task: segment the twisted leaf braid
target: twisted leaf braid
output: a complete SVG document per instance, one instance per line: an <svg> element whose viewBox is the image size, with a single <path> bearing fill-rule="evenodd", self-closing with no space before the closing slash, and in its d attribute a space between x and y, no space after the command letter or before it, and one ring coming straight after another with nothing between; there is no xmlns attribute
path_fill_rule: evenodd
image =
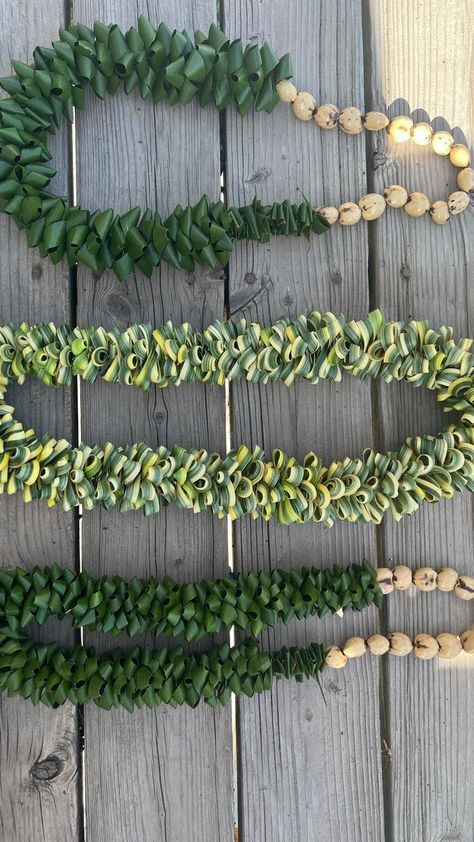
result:
<svg viewBox="0 0 474 842"><path fill-rule="evenodd" d="M181 634L190 642L235 626L241 631L249 628L253 637L280 621L286 624L293 618L304 619L316 615L320 618L331 612L352 610L359 611L372 604L381 607L382 593L377 583L377 573L367 560L360 565L351 565L343 569L337 565L325 570L304 567L287 572L279 569L267 572L229 575L223 578L179 585L169 576L158 582L153 576L148 581L135 577L128 583L118 576L94 578L85 571L79 572L55 564L44 568L35 567L30 571L18 567L14 572L0 571L0 617L6 618L9 630L20 633L33 619L42 626L52 614L62 620L68 614L72 616L74 627L118 635L124 632L133 637L147 630L156 635L176 636Z"/></svg>
<svg viewBox="0 0 474 842"><path fill-rule="evenodd" d="M178 269L193 272L197 266L227 265L234 240L249 239L265 243L273 235L305 235L324 233L330 225L306 200L298 205L285 200L264 206L257 198L249 205L239 208L210 200L205 194L195 206L177 206L168 217L136 207L119 216L112 209L92 211L68 205L67 198L54 196L47 188L56 171L47 164L51 157L46 144L47 133L53 133L63 117L72 121L73 108L85 108L85 90L89 85L99 98L115 93L122 83L126 94L138 89L142 98L185 104L195 97L203 107L212 102L220 110L233 103L242 115L251 109L271 111L278 102L277 83L292 76L290 56L277 57L268 44L243 46L240 39L232 42L212 23L207 36L197 31L193 42L187 32L170 31L163 23L157 28L140 16L137 29L133 27L124 35L116 24L95 23L92 30L78 23L62 30L51 48L36 47L31 65L12 60L15 76L0 79L0 83L10 98L0 100L0 209L12 216L20 227L28 229L28 243L57 264L65 255L71 265L81 262L97 272L109 268L122 281L138 267L148 278L162 260Z"/></svg>
<svg viewBox="0 0 474 842"><path fill-rule="evenodd" d="M155 513L172 502L198 513L208 508L219 516L277 518L282 523L302 523L311 519L331 526L337 519L379 523L388 509L397 520L414 512L422 501L433 502L453 496L455 491L474 490L474 357L471 339L454 340L452 328L431 329L427 321L387 322L378 310L361 320L347 322L341 317L316 313L291 321L283 318L270 328L239 321L215 322L201 334L184 325L175 329L171 323L153 332L149 326L137 325L122 333L95 328L73 329L52 325L8 325L0 329L0 493L22 491L24 500L43 499L53 506L60 501L66 510L81 503L88 510L99 504L108 509L119 503L121 511L142 508L145 514ZM23 383L27 372L50 384L68 383L76 372L92 383L97 377L147 388L152 381L162 386L190 379L221 383L246 377L255 381L281 380L289 384L297 375L316 383L320 376L339 381L343 370L361 379L380 376L386 381L401 380L435 391L445 410L455 409L461 413L460 421L436 436L409 437L396 452L379 453L367 448L360 459L344 458L325 467L314 451L305 455L301 463L276 448L269 459L259 447L241 446L224 455L180 447L152 449L142 442L121 448L111 444L76 447L45 434L40 440L33 429L25 430L3 398L9 382Z"/></svg>

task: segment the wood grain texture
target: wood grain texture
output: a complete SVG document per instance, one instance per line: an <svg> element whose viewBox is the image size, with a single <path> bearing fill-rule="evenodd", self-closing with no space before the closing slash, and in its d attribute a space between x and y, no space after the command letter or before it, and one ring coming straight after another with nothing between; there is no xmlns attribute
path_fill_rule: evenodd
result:
<svg viewBox="0 0 474 842"><path fill-rule="evenodd" d="M389 841L403 839L429 841L452 839L473 842L474 806L469 796L474 786L473 750L474 716L473 668L462 658L453 664L390 658L384 669L384 718L391 759L387 761L386 798L391 810L386 823ZM388 107L389 114L412 113L417 120L430 119L436 129L451 128L456 138L472 143L474 124L474 10L472 3L434 0L431 4L403 0L395 5L389 2L370 2L368 107ZM402 212L389 210L373 230L371 245L374 301L392 318L429 318L432 325L453 324L457 336L472 336L474 327L474 212L472 208L443 227L434 225L429 218L413 221ZM382 531L383 554L387 563L406 563L414 567L428 564L436 568L452 563L461 572L474 572L473 502L470 495L457 496L454 500L431 507L425 505L413 517L396 524L388 518ZM396 146L386 139L376 140L369 163L369 179L376 191L393 182L426 192L432 200L447 197L454 189L456 173L450 163L412 145ZM390 598L383 625L412 633L426 631L436 634L443 630L462 631L474 622L474 607L450 595L413 593L412 598ZM392 386L380 388L380 446L396 448L407 435L438 432L448 423L429 394Z"/></svg>
<svg viewBox="0 0 474 842"><path fill-rule="evenodd" d="M13 842L61 842L78 839L77 719L74 707L68 705L56 712L43 707L33 708L29 702L1 696L0 707L0 838ZM0 244L1 262L0 285L2 305L1 322L28 320L32 323L42 320L68 321L70 317L69 272L66 262L54 267L27 246L26 236L4 215L0 216ZM1 566L64 563L75 566L74 514L65 515L60 509L49 509L42 503L23 504L21 497L1 496L0 503ZM3 76L11 74L10 57L29 62L36 44L48 45L64 21L64 4L56 1L45 5L37 0L21 0L17 3L6 2L0 3L0 71ZM22 388L11 388L7 393L20 419L43 433L72 436L71 393L65 390L55 392L29 380ZM50 143L58 173L51 185L59 192L67 192L68 174L67 134L65 128ZM72 635L65 625L49 623L43 633L71 643Z"/></svg>
<svg viewBox="0 0 474 842"><path fill-rule="evenodd" d="M342 673L326 672L322 678L327 707L316 684L283 683L263 697L239 703L240 797L240 837L244 842L338 840L380 840L383 834L381 754L378 703L378 665L366 659ZM365 192L365 151L363 139L319 130L314 123L297 123L288 107L280 106L270 115L252 115L243 119L229 112L227 126L227 185L229 201L244 204L256 195L266 202L289 197L297 202L306 195L313 204L339 204L344 198ZM364 226L349 231L335 230L308 243L294 239L273 240L268 246L241 245L230 260L230 313L267 323L281 316L331 309L355 318L368 312L368 242ZM225 26L230 37L269 42L279 55L291 51L297 87L313 92L318 102L352 103L364 100L361 11L359 2L295 4L290 11L287 2L225 3ZM349 380L341 384L255 386L240 384L232 387L233 443L263 444L269 453L276 445L300 458L313 448L325 459L358 454L371 443L370 386ZM235 565L239 569L355 562L365 556L375 559L374 529L338 523L331 531L318 524L287 527L248 520L235 524ZM289 642L303 644L312 640L343 642L346 637L378 628L376 612L292 625L263 636L272 649Z"/></svg>
<svg viewBox="0 0 474 842"><path fill-rule="evenodd" d="M232 833L232 747L230 709L213 710L203 704L197 709L140 711L131 716L123 711L103 712L89 707L85 712L85 770L87 823L94 842L148 842L206 838L227 842ZM173 109L121 93L103 103L89 96L86 113L77 118L78 201L89 207L110 207L123 211L136 205L157 209L165 218L177 203L196 202L204 192L218 199L220 188L219 118L212 108L203 110L195 103ZM197 517L174 507L147 520L142 513L86 512L82 524L83 565L93 572L163 577L167 573L182 581L222 575L227 569L227 526L206 513ZM103 383L81 390L81 439L92 442L108 440L121 444L144 440L152 446L162 443L225 450L224 390L193 386L150 391L149 395ZM122 285L109 272L99 278L81 267L78 273L78 320L83 324L93 323L124 328L135 321L189 321L199 329L224 313L224 277L222 272L200 272L190 276L163 267L150 281L139 274ZM125 29L136 24L140 12L158 24L162 19L172 28L185 26L191 34L215 21L216 5L209 0L188 4L96 2L77 0L73 17L89 25L95 18L116 22ZM98 636L95 642L102 647L108 644Z"/></svg>

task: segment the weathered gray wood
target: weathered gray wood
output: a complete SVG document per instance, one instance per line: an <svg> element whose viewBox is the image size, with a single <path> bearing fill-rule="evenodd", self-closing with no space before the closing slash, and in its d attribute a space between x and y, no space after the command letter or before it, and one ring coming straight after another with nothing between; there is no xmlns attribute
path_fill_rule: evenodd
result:
<svg viewBox="0 0 474 842"><path fill-rule="evenodd" d="M387 760L387 800L392 805L388 825L388 839L432 840L451 839L473 842L474 808L471 796L474 788L472 674L466 661L425 663L412 659L389 659L384 674L385 738L392 757ZM435 128L462 127L469 144L473 143L472 44L474 32L474 8L470 2L417 4L404 0L398 4L370 2L370 107L389 107L390 114L415 112L416 119L432 119ZM472 336L474 325L474 213L472 208L442 228L429 219L411 220L403 212L389 210L373 230L374 291L378 305L393 318L429 318L433 326L452 324L458 336ZM474 572L473 504L469 494L432 507L423 506L413 518L396 524L388 518L382 533L383 552L387 562L413 566L454 564L461 572ZM395 182L426 192L432 200L445 197L455 189L455 172L450 163L409 144L399 147L386 140L377 142L378 154L372 160L374 189L380 191L384 185ZM388 627L413 633L449 630L459 632L473 624L473 604L462 603L451 595L417 593L411 598L400 595L389 600L383 623ZM391 386L380 391L381 447L398 447L403 438L414 433L434 433L446 427L447 420L435 406L433 396ZM459 129L453 133L462 139Z"/></svg>
<svg viewBox="0 0 474 842"><path fill-rule="evenodd" d="M77 753L77 725L75 709L69 705L58 711L53 711L1 695L0 707L0 838L13 842L60 842L79 839ZM3 214L0 218L0 233L2 322L28 320L32 323L41 320L69 321L70 313L68 267L65 263L55 267L40 258L38 253L27 248L26 236ZM43 503L24 505L20 497L8 498L4 495L0 500L1 566L63 563L75 566L74 515L47 509ZM0 6L0 71L3 76L11 74L10 57L30 62L33 49L38 44L47 45L57 34L58 27L64 23L64 4L54 1L46 6L38 0L13 3L4 1ZM29 380L23 388L12 388L8 393L20 419L41 431L63 436L72 436L71 397L69 392L48 390ZM59 192L67 191L68 163L65 129L51 145L58 174L52 185ZM60 634L63 641L70 643L73 637L65 626L48 624L43 635Z"/></svg>
<svg viewBox="0 0 474 842"><path fill-rule="evenodd" d="M214 711L204 705L196 709L141 711L129 716L125 711L102 712L90 707L85 710L85 764L87 825L95 842L155 842L156 838L176 842L186 839L228 840L232 832L232 750L230 709ZM77 117L78 200L87 206L126 209L137 204L156 208L165 215L178 203L196 202L204 191L217 198L220 190L219 123L215 109L201 110L197 104L172 109L121 94L102 104L90 96L86 114ZM225 573L227 563L226 523L173 508L147 520L142 514L85 513L82 525L84 566L96 572L163 576L169 573L182 581ZM82 440L125 443L139 440L225 450L224 390L199 387L151 391L149 395L102 383L82 390ZM136 321L150 321L157 325L170 318L202 326L223 314L224 284L222 272L202 273L189 277L165 268L148 280L140 275L121 286L110 274L98 279L81 267L78 273L79 322L125 327ZM88 25L96 18L116 22L124 28L135 25L138 13L144 12L157 23L164 19L170 27L205 28L215 17L216 9L211 0L201 0L191 6L186 2L138 4L81 0L75 4L75 17ZM103 638L96 638L99 646L107 645Z"/></svg>
<svg viewBox="0 0 474 842"><path fill-rule="evenodd" d="M267 695L239 703L240 809L240 836L245 842L337 840L380 840L383 835L383 805L378 703L378 664L366 659L342 673L327 673L322 677L327 707L316 684L283 683ZM244 204L256 194L267 202L288 196L299 201L304 194L315 204L338 204L344 199L365 192L365 156L363 139L322 131L313 123L298 123L287 107L279 106L272 115L252 115L244 119L230 112L227 125L227 187L230 201ZM266 247L243 246L236 249L230 265L230 307L233 314L265 322L289 314L331 309L357 318L368 310L367 233L363 225L350 231L334 230L310 243L288 239L274 240ZM267 40L279 54L291 51L297 87L313 92L318 102L363 103L363 68L360 2L291 4L279 2L225 4L227 34L245 40ZM300 457L313 448L325 459L350 454L356 456L371 443L370 386L347 380L342 385L298 383L289 390L281 384L261 387L243 384L233 387L233 442L262 443L269 453L276 445ZM374 529L338 523L331 531L318 524L288 527L247 520L235 525L235 564L240 569L358 561L364 554L375 560ZM375 611L362 615L279 628L262 638L273 649L289 642L302 644L314 640L342 642L346 637L378 628Z"/></svg>

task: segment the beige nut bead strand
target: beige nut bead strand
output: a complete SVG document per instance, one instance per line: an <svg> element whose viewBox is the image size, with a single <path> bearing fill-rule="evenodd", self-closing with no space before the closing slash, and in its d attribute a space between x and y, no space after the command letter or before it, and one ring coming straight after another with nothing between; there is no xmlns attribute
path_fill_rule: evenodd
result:
<svg viewBox="0 0 474 842"><path fill-rule="evenodd" d="M314 120L319 127L323 129L332 129L337 126L340 114L339 110L335 104L327 103L319 106L314 114Z"/></svg>
<svg viewBox="0 0 474 842"><path fill-rule="evenodd" d="M338 208L331 206L323 206L316 209L318 213L325 218L330 225L333 225L338 220L339 216L339 212Z"/></svg>
<svg viewBox="0 0 474 842"><path fill-rule="evenodd" d="M438 654L439 648L439 644L435 638L428 634L421 633L416 635L415 639L414 652L415 656L423 660L429 660L433 658Z"/></svg>
<svg viewBox="0 0 474 842"><path fill-rule="evenodd" d="M399 590L408 590L412 585L412 571L408 566L404 565L399 565L394 567L392 572L393 580L394 587Z"/></svg>
<svg viewBox="0 0 474 842"><path fill-rule="evenodd" d="M434 152L441 156L446 156L450 154L450 150L454 143L454 138L448 131L438 131L433 134L431 146Z"/></svg>
<svg viewBox="0 0 474 842"><path fill-rule="evenodd" d="M365 128L370 131L379 131L387 127L389 123L389 119L386 115L381 112L371 111L366 114L363 118L363 124Z"/></svg>
<svg viewBox="0 0 474 842"><path fill-rule="evenodd" d="M377 219L384 213L386 206L386 202L384 196L376 193L365 194L359 201L358 204L362 211L362 216L365 220L370 221Z"/></svg>
<svg viewBox="0 0 474 842"><path fill-rule="evenodd" d="M359 206L352 202L345 202L339 206L338 211L340 224L349 226L356 224L360 220L362 212Z"/></svg>
<svg viewBox="0 0 474 842"><path fill-rule="evenodd" d="M430 215L432 219L436 224L441 225L445 224L449 221L450 217L449 207L447 202L443 200L437 200L431 204L429 211Z"/></svg>
<svg viewBox="0 0 474 842"><path fill-rule="evenodd" d="M347 658L349 659L361 657L366 652L367 646L365 640L361 637L355 636L357 637L352 637L347 640L342 647L342 651Z"/></svg>
<svg viewBox="0 0 474 842"><path fill-rule="evenodd" d="M458 580L458 574L456 570L450 567L446 567L441 569L438 573L437 578L437 586L440 591L445 592L449 592L453 591L456 584Z"/></svg>
<svg viewBox="0 0 474 842"><path fill-rule="evenodd" d="M388 638L390 646L389 650L390 654L401 657L409 654L413 648L412 640L405 634L400 632L395 632L388 635Z"/></svg>
<svg viewBox="0 0 474 842"><path fill-rule="evenodd" d="M391 139L398 143L403 143L409 140L412 127L413 127L413 121L410 117L404 116L400 116L393 119L389 124L387 128L387 132Z"/></svg>
<svg viewBox="0 0 474 842"><path fill-rule="evenodd" d="M296 98L297 94L297 89L293 83L289 80L281 80L276 86L277 93L281 102L290 103L294 102Z"/></svg>
<svg viewBox="0 0 474 842"><path fill-rule="evenodd" d="M384 196L387 205L393 208L401 208L407 203L409 198L407 190L403 186L396 184L390 185L384 189Z"/></svg>
<svg viewBox="0 0 474 842"><path fill-rule="evenodd" d="M351 106L344 109L340 112L339 119L339 125L344 132L348 134L357 134L361 132L363 127L362 119L362 115L359 109Z"/></svg>
<svg viewBox="0 0 474 842"><path fill-rule="evenodd" d="M438 657L442 659L449 660L458 656L462 650L462 644L459 638L453 634L445 632L437 635L436 640L439 646Z"/></svg>
<svg viewBox="0 0 474 842"><path fill-rule="evenodd" d="M451 162L454 166L462 168L469 167L470 161L471 160L469 150L464 144L460 144L454 143L451 147L449 153Z"/></svg>
<svg viewBox="0 0 474 842"><path fill-rule="evenodd" d="M339 647L335 645L331 645L326 655L325 662L328 667L335 669L340 669L344 667L347 663L347 657Z"/></svg>
<svg viewBox="0 0 474 842"><path fill-rule="evenodd" d="M412 217L415 218L423 216L429 209L430 205L428 197L423 193L415 191L409 194L409 201L404 205L404 209L407 214Z"/></svg>
<svg viewBox="0 0 474 842"><path fill-rule="evenodd" d="M316 108L316 101L310 92L298 92L292 104L292 110L297 119L304 121L308 121L311 119Z"/></svg>
<svg viewBox="0 0 474 842"><path fill-rule="evenodd" d="M430 144L432 140L433 134L432 128L429 123L424 122L420 122L412 127L410 134L411 138L416 145L423 146Z"/></svg>
<svg viewBox="0 0 474 842"><path fill-rule="evenodd" d="M380 634L372 634L367 640L367 646L371 654L375 656L381 656L388 652L390 645L388 638Z"/></svg>
<svg viewBox="0 0 474 842"><path fill-rule="evenodd" d="M383 594L386 595L394 591L393 575L392 571L388 568L377 568L377 582Z"/></svg>
<svg viewBox="0 0 474 842"><path fill-rule="evenodd" d="M452 215L456 215L464 211L468 207L470 203L470 199L468 193L462 190L453 192L449 197L447 202L450 214Z"/></svg>
<svg viewBox="0 0 474 842"><path fill-rule="evenodd" d="M416 570L413 576L413 580L416 587L419 591L429 592L435 590L437 587L437 573L433 568L427 567L423 567Z"/></svg>
<svg viewBox="0 0 474 842"><path fill-rule="evenodd" d="M470 167L467 167L459 172L457 176L457 184L460 189L468 193L474 190L474 169Z"/></svg>
<svg viewBox="0 0 474 842"><path fill-rule="evenodd" d="M469 601L474 599L474 578L466 575L464 575L459 577L458 581L455 586L454 589L456 596L465 601Z"/></svg>
<svg viewBox="0 0 474 842"><path fill-rule="evenodd" d="M474 655L474 628L470 628L472 629L467 630L461 634L460 638L462 645L463 649L467 654Z"/></svg>

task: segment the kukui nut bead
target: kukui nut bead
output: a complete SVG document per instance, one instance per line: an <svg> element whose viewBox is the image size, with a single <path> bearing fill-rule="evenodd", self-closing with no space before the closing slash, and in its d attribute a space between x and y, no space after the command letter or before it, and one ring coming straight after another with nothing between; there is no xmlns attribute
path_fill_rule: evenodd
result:
<svg viewBox="0 0 474 842"><path fill-rule="evenodd" d="M337 126L340 114L339 110L335 104L327 103L318 107L314 115L314 120L320 128L327 129L332 129Z"/></svg>
<svg viewBox="0 0 474 842"><path fill-rule="evenodd" d="M432 148L435 153L441 156L446 156L450 154L451 147L454 143L454 138L449 132L445 131L439 131L434 133L432 140Z"/></svg>
<svg viewBox="0 0 474 842"><path fill-rule="evenodd" d="M453 634L445 632L437 635L436 640L439 646L438 657L442 659L450 660L458 656L462 650L462 644L459 638Z"/></svg>
<svg viewBox="0 0 474 842"><path fill-rule="evenodd" d="M428 197L423 193L415 191L409 194L409 201L404 205L404 209L408 215L415 218L423 216L429 209L430 205Z"/></svg>
<svg viewBox="0 0 474 842"><path fill-rule="evenodd" d="M404 565L399 565L394 567L392 571L393 581L394 587L399 590L405 590L409 589L412 585L412 571L408 566Z"/></svg>
<svg viewBox="0 0 474 842"><path fill-rule="evenodd" d="M298 92L292 104L292 110L297 119L304 121L308 121L311 119L316 108L316 102L313 96L309 92Z"/></svg>
<svg viewBox="0 0 474 842"><path fill-rule="evenodd" d="M450 148L449 154L451 163L457 167L464 168L469 166L470 162L470 154L468 148L463 144L458 144L454 143Z"/></svg>
<svg viewBox="0 0 474 842"><path fill-rule="evenodd" d="M289 80L282 80L277 84L276 88L280 101L288 103L289 102L294 102L298 93L296 88L294 84Z"/></svg>
<svg viewBox="0 0 474 842"><path fill-rule="evenodd" d="M340 224L349 226L355 224L360 220L362 212L359 206L352 202L347 202L340 205L338 209Z"/></svg>
<svg viewBox="0 0 474 842"><path fill-rule="evenodd" d="M450 215L448 204L445 200L437 200L431 204L429 212L431 217L435 223L440 225L445 224L449 221Z"/></svg>
<svg viewBox="0 0 474 842"><path fill-rule="evenodd" d="M365 128L370 131L379 131L387 127L389 120L387 116L381 112L371 111L366 114L363 118L363 123Z"/></svg>
<svg viewBox="0 0 474 842"><path fill-rule="evenodd" d="M388 635L389 645L390 643L389 652L392 654L400 657L409 654L413 648L413 644L410 638L406 634L399 632L395 632Z"/></svg>
<svg viewBox="0 0 474 842"><path fill-rule="evenodd" d="M429 592L435 590L437 587L437 574L435 570L429 567L423 567L416 570L413 576L415 587L421 591Z"/></svg>
<svg viewBox="0 0 474 842"><path fill-rule="evenodd" d="M317 212L321 214L329 223L331 225L338 221L339 213L338 208L331 206L324 206L317 208Z"/></svg>
<svg viewBox="0 0 474 842"><path fill-rule="evenodd" d="M386 205L385 199L382 195L375 193L370 193L361 198L358 204L362 211L362 217L366 220L371 221L377 219L384 213Z"/></svg>
<svg viewBox="0 0 474 842"><path fill-rule="evenodd" d="M459 172L457 176L457 184L460 189L468 193L471 191L474 191L474 168L468 167Z"/></svg>
<svg viewBox="0 0 474 842"><path fill-rule="evenodd" d="M384 189L384 195L386 202L386 204L393 208L401 208L408 202L408 192L403 186L395 184L389 186Z"/></svg>
<svg viewBox="0 0 474 842"><path fill-rule="evenodd" d="M337 669L343 668L347 662L347 657L343 652L338 646L332 645L329 649L326 655L325 661L326 665L332 668Z"/></svg>
<svg viewBox="0 0 474 842"><path fill-rule="evenodd" d="M452 215L456 215L462 212L469 206L470 202L469 194L462 190L453 192L449 197L447 202L450 214Z"/></svg>
<svg viewBox="0 0 474 842"><path fill-rule="evenodd" d="M445 592L449 592L453 591L456 584L458 580L458 574L456 570L449 567L441 569L438 573L437 578L437 586L440 591Z"/></svg>
<svg viewBox="0 0 474 842"><path fill-rule="evenodd" d="M340 112L339 119L339 125L343 131L349 134L357 134L361 132L363 127L362 120L362 115L359 109L352 107L347 107Z"/></svg>
<svg viewBox="0 0 474 842"><path fill-rule="evenodd" d="M391 593L394 590L393 575L392 571L388 568L379 568L377 571L377 583L381 590L384 595Z"/></svg>
<svg viewBox="0 0 474 842"><path fill-rule="evenodd" d="M379 634L374 634L368 638L367 643L368 648L371 654L376 656L380 656L384 655L388 651L390 647L390 643L387 637Z"/></svg>
<svg viewBox="0 0 474 842"><path fill-rule="evenodd" d="M459 577L458 581L455 586L454 591L457 596L463 600L468 601L474 599L474 578L466 575L462 575L464 576Z"/></svg>
<svg viewBox="0 0 474 842"><path fill-rule="evenodd" d="M347 640L342 648L343 653L348 659L361 657L365 652L367 647L365 640L361 637L352 637Z"/></svg>
<svg viewBox="0 0 474 842"><path fill-rule="evenodd" d="M406 116L401 116L394 118L387 127L387 132L394 142L402 143L408 141L410 137L410 133L413 126L413 120Z"/></svg>
<svg viewBox="0 0 474 842"><path fill-rule="evenodd" d="M416 635L414 649L415 656L423 660L430 660L438 654L439 644L435 638L428 634L421 633L421 634Z"/></svg>
<svg viewBox="0 0 474 842"><path fill-rule="evenodd" d="M415 144L422 146L430 144L432 139L433 133L432 127L428 123L424 122L420 122L412 127L410 134L411 138Z"/></svg>
<svg viewBox="0 0 474 842"><path fill-rule="evenodd" d="M474 628L467 630L461 634L460 638L462 645L463 649L467 654L474 655Z"/></svg>

